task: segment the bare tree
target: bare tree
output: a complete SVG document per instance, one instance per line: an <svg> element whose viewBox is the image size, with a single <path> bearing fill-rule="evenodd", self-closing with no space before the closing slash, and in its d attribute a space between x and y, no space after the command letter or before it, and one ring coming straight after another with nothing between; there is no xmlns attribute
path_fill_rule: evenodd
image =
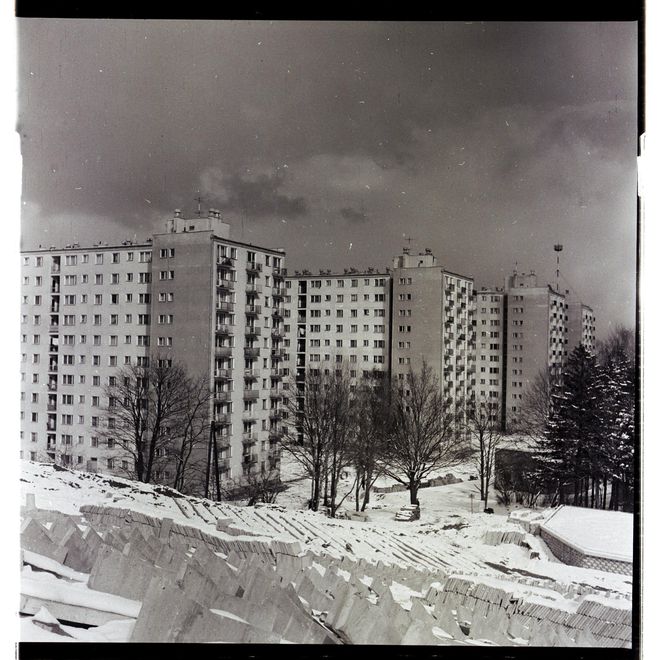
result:
<svg viewBox="0 0 664 660"><path fill-rule="evenodd" d="M104 418L100 433L101 437L111 439L118 444L122 453L130 458L129 477L148 483L152 481L160 467L167 464L173 455L173 445L178 439L178 433L187 428L187 419L193 417L189 407L192 401L190 390L191 382L184 368L179 365L173 365L165 360L153 359L149 366L125 365L104 389L108 403L104 411ZM192 433L198 437L196 423L190 423L188 444L192 439Z"/></svg>
<svg viewBox="0 0 664 660"><path fill-rule="evenodd" d="M356 426L351 451L357 478L355 484L355 511L364 511L369 502L371 489L376 480L384 473L385 466L382 460L386 453L389 429L390 407L390 381L381 374L372 375L363 379L355 393Z"/></svg>
<svg viewBox="0 0 664 660"><path fill-rule="evenodd" d="M494 474L495 456L496 449L504 443L505 435L501 429L496 404L483 398L478 400L472 399L466 404L465 426L471 438L473 457L478 473L478 482L477 487L480 493L480 497L484 502L484 507L488 507L488 500L490 484Z"/></svg>
<svg viewBox="0 0 664 660"><path fill-rule="evenodd" d="M510 433L516 433L527 439L538 441L543 438L550 414L552 389L556 379L547 369L539 372L526 391L518 415L511 418L507 421L507 428Z"/></svg>
<svg viewBox="0 0 664 660"><path fill-rule="evenodd" d="M294 460L302 466L311 480L311 495L308 506L314 510L318 510L321 496L321 489L330 433L330 422L328 411L326 390L323 386L326 380L321 374L320 370L308 369L303 379L299 381L293 373L289 385L290 395L282 401L286 412L284 428L285 432L280 440L282 449L290 454Z"/></svg>
<svg viewBox="0 0 664 660"><path fill-rule="evenodd" d="M184 400L180 417L176 421L178 426L171 428L171 436L174 441L168 446L167 457L170 463L175 469L173 488L182 492L194 492L201 489L204 478L206 466L206 455L204 450L209 442L210 426L210 402L212 396L207 376L203 376L196 378L187 376L182 386Z"/></svg>
<svg viewBox="0 0 664 660"><path fill-rule="evenodd" d="M257 472L250 472L243 477L223 484L221 488L221 495L224 500L237 501L246 500L247 506L253 506L259 503L271 504L275 503L279 494L285 490L285 486L281 483L278 469L274 469Z"/></svg>
<svg viewBox="0 0 664 660"><path fill-rule="evenodd" d="M449 411L445 405L439 382L431 368L423 361L421 370L416 374L411 368L404 380L393 380L390 397L391 408L388 448L388 454L385 460L386 473L409 488L411 504L418 504L418 492L422 480L434 470L459 464L469 457L470 449L464 434L460 432L459 415Z"/></svg>

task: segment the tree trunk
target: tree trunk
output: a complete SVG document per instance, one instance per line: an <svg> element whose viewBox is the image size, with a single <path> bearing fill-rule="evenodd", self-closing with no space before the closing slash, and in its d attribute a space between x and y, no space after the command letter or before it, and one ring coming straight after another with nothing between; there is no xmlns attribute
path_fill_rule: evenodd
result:
<svg viewBox="0 0 664 660"><path fill-rule="evenodd" d="M607 499L607 478L605 477L603 478L602 489L602 509L606 509Z"/></svg>
<svg viewBox="0 0 664 660"><path fill-rule="evenodd" d="M360 479L356 479L355 492L355 508L356 512L360 512Z"/></svg>
<svg viewBox="0 0 664 660"><path fill-rule="evenodd" d="M409 476L410 505L417 505L418 503L417 496L419 488L419 485L413 476Z"/></svg>
<svg viewBox="0 0 664 660"><path fill-rule="evenodd" d="M364 493L364 497L361 509L362 513L365 511L366 507L370 501L370 494L371 490L372 476L373 476L372 471L367 471L365 479Z"/></svg>

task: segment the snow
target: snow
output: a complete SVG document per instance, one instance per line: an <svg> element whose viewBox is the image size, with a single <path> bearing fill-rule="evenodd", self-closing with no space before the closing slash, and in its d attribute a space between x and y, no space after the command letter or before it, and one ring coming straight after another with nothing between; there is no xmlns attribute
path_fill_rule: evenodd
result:
<svg viewBox="0 0 664 660"><path fill-rule="evenodd" d="M244 623L248 623L246 620L231 612L219 609L210 609L211 612L218 615L222 617L232 619Z"/></svg>
<svg viewBox="0 0 664 660"><path fill-rule="evenodd" d="M21 576L21 594L49 601L54 601L116 614L131 618L137 618L141 605L140 601L135 601L119 596L89 589L86 584L64 581L48 573L31 571L30 567L24 567Z"/></svg>
<svg viewBox="0 0 664 660"><path fill-rule="evenodd" d="M78 572L52 559L27 550L23 550L23 558L25 563L37 568L57 574L68 579L80 582L87 582L88 578L88 574Z"/></svg>
<svg viewBox="0 0 664 660"><path fill-rule="evenodd" d="M628 562L633 560L633 515L629 513L569 506L561 506L542 524L542 528L564 542L585 554L605 558Z"/></svg>

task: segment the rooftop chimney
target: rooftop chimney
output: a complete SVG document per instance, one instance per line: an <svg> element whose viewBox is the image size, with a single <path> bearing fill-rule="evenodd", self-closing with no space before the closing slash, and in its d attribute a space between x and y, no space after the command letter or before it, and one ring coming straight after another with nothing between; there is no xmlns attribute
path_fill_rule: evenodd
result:
<svg viewBox="0 0 664 660"><path fill-rule="evenodd" d="M410 248L408 247L404 247L403 250L403 254L405 255L409 255L410 253Z"/></svg>
<svg viewBox="0 0 664 660"><path fill-rule="evenodd" d="M181 209L175 209L174 213L174 217L177 218L178 218L182 217L182 213Z"/></svg>

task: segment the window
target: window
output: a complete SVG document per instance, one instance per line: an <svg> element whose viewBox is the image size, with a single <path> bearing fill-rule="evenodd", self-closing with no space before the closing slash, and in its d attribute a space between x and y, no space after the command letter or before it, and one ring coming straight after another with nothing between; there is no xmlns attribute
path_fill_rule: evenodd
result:
<svg viewBox="0 0 664 660"><path fill-rule="evenodd" d="M142 293L140 294L139 295L139 304L150 304L151 300L151 295L147 293Z"/></svg>
<svg viewBox="0 0 664 660"><path fill-rule="evenodd" d="M77 256L75 255L66 255L65 258L65 265L70 266L75 266L77 263Z"/></svg>
<svg viewBox="0 0 664 660"><path fill-rule="evenodd" d="M160 292L159 295L159 302L172 302L173 300L173 293L171 292Z"/></svg>
<svg viewBox="0 0 664 660"><path fill-rule="evenodd" d="M117 325L118 323L118 316L117 314L114 314L110 315L110 324L113 325Z"/></svg>
<svg viewBox="0 0 664 660"><path fill-rule="evenodd" d="M175 274L174 270L169 270L167 271L160 271L159 278L161 280L173 280Z"/></svg>
<svg viewBox="0 0 664 660"><path fill-rule="evenodd" d="M173 315L171 314L163 314L158 316L158 324L172 324L173 322Z"/></svg>
<svg viewBox="0 0 664 660"><path fill-rule="evenodd" d="M151 252L149 251L140 251L139 254L139 262L144 263L149 263L151 260Z"/></svg>
<svg viewBox="0 0 664 660"><path fill-rule="evenodd" d="M160 258L173 258L175 255L175 249L173 248L163 248L161 249L160 250Z"/></svg>
<svg viewBox="0 0 664 660"><path fill-rule="evenodd" d="M150 323L150 315L148 314L139 314L138 317L138 324L141 325L149 325Z"/></svg>
<svg viewBox="0 0 664 660"><path fill-rule="evenodd" d="M95 285L99 285L103 284L103 274L96 274L95 277Z"/></svg>
<svg viewBox="0 0 664 660"><path fill-rule="evenodd" d="M94 297L94 304L97 305L101 305L103 301L103 299L102 294L95 294Z"/></svg>
<svg viewBox="0 0 664 660"><path fill-rule="evenodd" d="M139 283L144 284L150 283L151 281L151 274L146 272L141 272L143 273L139 273Z"/></svg>
<svg viewBox="0 0 664 660"><path fill-rule="evenodd" d="M145 335L140 335L138 336L137 337L137 344L140 346L149 346L149 336Z"/></svg>

